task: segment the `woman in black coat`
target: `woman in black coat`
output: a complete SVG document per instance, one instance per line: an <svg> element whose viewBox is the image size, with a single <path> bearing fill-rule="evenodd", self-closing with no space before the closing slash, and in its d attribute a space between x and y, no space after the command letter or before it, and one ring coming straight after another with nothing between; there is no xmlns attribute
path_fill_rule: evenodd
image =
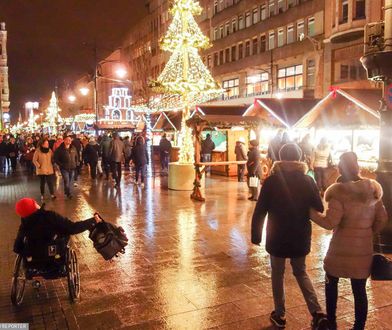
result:
<svg viewBox="0 0 392 330"><path fill-rule="evenodd" d="M258 147L259 143L255 140L251 140L250 143L248 154L247 166L248 176L248 185L249 185L251 176L252 177L257 177L259 180L261 177L261 170L260 159L261 161L260 153ZM252 201L257 201L258 195L258 187L251 187L249 186L249 188L251 195L248 199Z"/></svg>
<svg viewBox="0 0 392 330"><path fill-rule="evenodd" d="M144 181L146 174L146 169L148 162L148 154L144 139L144 138L140 136L136 138L136 143L132 150L132 159L135 165L135 184L138 184L139 175L140 173L141 179L141 184L144 185Z"/></svg>
<svg viewBox="0 0 392 330"><path fill-rule="evenodd" d="M94 137L91 137L84 151L84 155L86 160L90 167L90 174L92 179L95 179L97 175L97 166L100 154L100 147L96 141Z"/></svg>
<svg viewBox="0 0 392 330"><path fill-rule="evenodd" d="M19 154L19 148L17 143L16 142L15 138L11 137L10 142L7 147L7 152L9 159L10 157L12 170L14 172L16 171L18 154Z"/></svg>

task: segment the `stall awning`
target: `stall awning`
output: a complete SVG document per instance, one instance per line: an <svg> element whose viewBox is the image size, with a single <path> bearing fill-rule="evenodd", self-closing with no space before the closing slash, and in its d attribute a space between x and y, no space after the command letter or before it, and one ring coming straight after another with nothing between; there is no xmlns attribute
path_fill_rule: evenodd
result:
<svg viewBox="0 0 392 330"><path fill-rule="evenodd" d="M255 99L253 107L249 108L247 112L243 115L250 116L256 116L261 118L271 126L286 128L290 128L294 126L297 121L302 117L320 101L317 99L296 99L292 98L288 99L280 99L262 98L260 99Z"/></svg>
<svg viewBox="0 0 392 330"><path fill-rule="evenodd" d="M224 106L204 105L196 106L196 109L192 115L196 114L194 113L199 113L199 115L203 116L207 115L228 116L243 116L248 109L249 109L250 105L243 104L241 105L230 105Z"/></svg>
<svg viewBox="0 0 392 330"><path fill-rule="evenodd" d="M126 131L134 130L136 129L135 125L132 124L128 122L99 122L96 126L97 129L100 130L107 130Z"/></svg>
<svg viewBox="0 0 392 330"><path fill-rule="evenodd" d="M333 89L325 98L321 100L295 124L296 128L322 127L345 128L364 128L375 127L379 125L379 116L377 111L381 97L381 90L353 90Z"/></svg>
<svg viewBox="0 0 392 330"><path fill-rule="evenodd" d="M254 128L259 127L263 123L263 119L257 117L247 116L229 116L213 115L209 115L201 116L197 113L187 121L187 126L202 126L205 128L231 129L233 127L237 126L247 128Z"/></svg>

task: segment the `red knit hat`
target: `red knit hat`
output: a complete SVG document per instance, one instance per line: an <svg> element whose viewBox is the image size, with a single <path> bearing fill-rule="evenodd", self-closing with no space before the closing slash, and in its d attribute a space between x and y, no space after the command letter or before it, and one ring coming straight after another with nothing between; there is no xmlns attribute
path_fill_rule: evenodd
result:
<svg viewBox="0 0 392 330"><path fill-rule="evenodd" d="M37 211L38 209L36 205L37 204L35 200L31 198L23 198L16 203L15 210L18 215L23 218L25 218L31 215Z"/></svg>

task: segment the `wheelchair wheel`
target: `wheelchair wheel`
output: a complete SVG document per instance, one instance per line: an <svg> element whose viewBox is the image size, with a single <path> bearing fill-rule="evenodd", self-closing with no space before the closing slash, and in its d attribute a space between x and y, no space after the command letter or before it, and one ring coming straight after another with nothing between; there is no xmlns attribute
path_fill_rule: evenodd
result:
<svg viewBox="0 0 392 330"><path fill-rule="evenodd" d="M67 255L67 273L68 287L70 300L73 302L77 301L80 295L80 278L79 267L77 258L76 253L72 248L69 248Z"/></svg>
<svg viewBox="0 0 392 330"><path fill-rule="evenodd" d="M23 258L19 255L18 255L15 261L14 271L12 280L11 295L11 300L13 305L16 306L20 306L23 300L25 288L26 280L24 264Z"/></svg>

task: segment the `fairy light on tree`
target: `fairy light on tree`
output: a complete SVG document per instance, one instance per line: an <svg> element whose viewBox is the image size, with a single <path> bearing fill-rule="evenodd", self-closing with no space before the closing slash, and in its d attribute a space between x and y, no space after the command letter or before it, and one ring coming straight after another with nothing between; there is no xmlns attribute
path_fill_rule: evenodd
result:
<svg viewBox="0 0 392 330"><path fill-rule="evenodd" d="M57 132L57 127L61 119L59 113L61 110L58 105L58 101L55 93L53 90L49 105L47 109L46 121L52 133L56 134Z"/></svg>
<svg viewBox="0 0 392 330"><path fill-rule="evenodd" d="M161 93L175 95L179 106L183 109L182 124L179 139L180 148L179 162L183 164L189 164L194 162L194 148L191 128L187 127L186 122L190 115L190 108L195 105L206 101L215 98L223 92L220 86L216 83L208 69L204 64L199 54L199 50L210 47L209 39L204 35L193 17L201 14L202 9L198 1L190 0L175 0L174 4L171 10L173 16L173 20L168 29L167 33L161 41L161 48L172 53L170 58L164 69L156 81L152 84L155 90Z"/></svg>

